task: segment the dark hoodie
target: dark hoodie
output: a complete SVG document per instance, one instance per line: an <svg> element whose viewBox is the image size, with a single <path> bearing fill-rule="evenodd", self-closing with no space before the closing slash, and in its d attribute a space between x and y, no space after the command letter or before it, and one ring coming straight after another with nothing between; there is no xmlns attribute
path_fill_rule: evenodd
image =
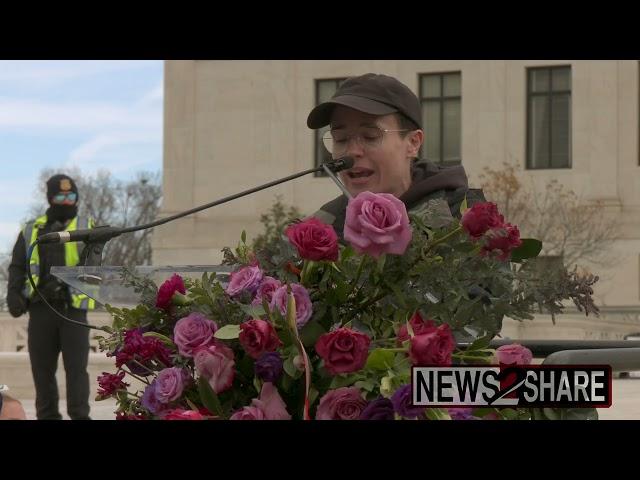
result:
<svg viewBox="0 0 640 480"><path fill-rule="evenodd" d="M446 198L453 216L459 217L460 206L466 195L469 207L475 203L485 201L484 195L480 189L470 189L464 167L460 165L448 167L444 167L422 160L416 159L412 166L412 183L410 187L400 198L405 204L408 211L414 209L428 200L438 198ZM346 213L347 197L343 195L325 204L313 216L333 226L339 237L343 240L343 231Z"/></svg>

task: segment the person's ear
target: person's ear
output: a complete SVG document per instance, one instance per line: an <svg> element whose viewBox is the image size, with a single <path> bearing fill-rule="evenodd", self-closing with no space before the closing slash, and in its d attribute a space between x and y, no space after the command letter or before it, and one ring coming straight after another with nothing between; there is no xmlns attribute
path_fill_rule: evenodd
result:
<svg viewBox="0 0 640 480"><path fill-rule="evenodd" d="M409 143L408 144L408 156L413 157L417 157L421 146L424 140L424 134L423 130L414 130L408 134L407 138Z"/></svg>

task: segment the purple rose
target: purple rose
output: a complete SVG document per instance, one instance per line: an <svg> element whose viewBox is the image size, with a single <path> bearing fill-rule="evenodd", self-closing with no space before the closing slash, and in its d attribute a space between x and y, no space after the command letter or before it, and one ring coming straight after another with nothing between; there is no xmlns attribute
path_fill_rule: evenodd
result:
<svg viewBox="0 0 640 480"><path fill-rule="evenodd" d="M184 369L177 367L172 367L164 369L158 373L155 381L156 385L155 390L155 398L161 403L166 404L176 400L182 395L184 388L190 379L189 373Z"/></svg>
<svg viewBox="0 0 640 480"><path fill-rule="evenodd" d="M214 341L213 335L217 329L217 325L213 321L208 319L201 313L195 312L179 320L174 327L174 341L178 348L181 355L188 357L193 357L197 349L208 345Z"/></svg>
<svg viewBox="0 0 640 480"><path fill-rule="evenodd" d="M337 389L328 391L321 399L316 414L316 420L357 420L368 403L362 397L360 390L355 387L343 387Z"/></svg>
<svg viewBox="0 0 640 480"><path fill-rule="evenodd" d="M463 407L457 407L455 408L448 408L448 412L453 420L479 420L479 418L472 415L473 408Z"/></svg>
<svg viewBox="0 0 640 480"><path fill-rule="evenodd" d="M230 281L225 291L229 296L234 297L239 295L245 291L254 294L260 285L263 278L263 274L258 265L249 265L251 266L246 266L230 274Z"/></svg>
<svg viewBox="0 0 640 480"><path fill-rule="evenodd" d="M271 302L275 291L281 287L282 283L278 280L272 277L268 276L264 276L262 282L258 288L254 299L251 305L262 305L263 298L269 305Z"/></svg>
<svg viewBox="0 0 640 480"><path fill-rule="evenodd" d="M311 317L313 312L312 305L308 291L302 285L294 283L290 285L294 296L296 308L296 323L298 328L300 328L306 324ZM274 294L270 308L278 310L286 319L287 309L287 304L288 298L287 285L282 285Z"/></svg>
<svg viewBox="0 0 640 480"><path fill-rule="evenodd" d="M379 397L368 404L364 409L360 415L359 420L395 420L393 403L388 398Z"/></svg>
<svg viewBox="0 0 640 480"><path fill-rule="evenodd" d="M153 380L151 384L146 387L144 391L140 401L141 405L155 415L159 414L169 407L157 400L156 394L157 380Z"/></svg>
<svg viewBox="0 0 640 480"><path fill-rule="evenodd" d="M283 362L279 352L268 352L261 355L256 361L254 365L255 373L257 377L266 382L275 383L281 376L283 369Z"/></svg>
<svg viewBox="0 0 640 480"><path fill-rule="evenodd" d="M412 238L412 233L406 208L403 202L391 194L382 193L376 194L369 192L362 192L348 203L344 228L344 237L354 248L358 253L365 253L376 258L385 253L400 255L404 254Z"/></svg>
<svg viewBox="0 0 640 480"><path fill-rule="evenodd" d="M422 415L425 410L425 406L415 407L412 404L412 398L411 385L405 385L396 390L396 391L391 398L391 401L395 410L401 417L408 418L416 418Z"/></svg>

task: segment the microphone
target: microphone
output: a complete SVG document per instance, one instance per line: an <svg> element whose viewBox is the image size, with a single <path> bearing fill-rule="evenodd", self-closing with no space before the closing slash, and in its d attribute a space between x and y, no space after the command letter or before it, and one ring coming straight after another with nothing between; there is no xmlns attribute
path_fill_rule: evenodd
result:
<svg viewBox="0 0 640 480"><path fill-rule="evenodd" d="M148 224L121 228L106 226L100 226L89 229L53 232L42 235L37 238L37 244L77 242L104 244L111 239L122 234L155 227L176 219L247 195L314 172L323 171L327 172L340 189L350 198L344 187L333 173L352 168L355 162L352 157L346 156L322 164L321 166L298 173L224 198L156 221Z"/></svg>
<svg viewBox="0 0 640 480"><path fill-rule="evenodd" d="M75 242L105 242L112 238L122 234L122 229L108 226L99 226L92 229L82 229L78 230L53 232L42 235L38 237L38 243L41 244Z"/></svg>
<svg viewBox="0 0 640 480"><path fill-rule="evenodd" d="M354 164L353 158L349 156L347 156L328 162L324 163L332 172L336 173L340 171L352 168Z"/></svg>

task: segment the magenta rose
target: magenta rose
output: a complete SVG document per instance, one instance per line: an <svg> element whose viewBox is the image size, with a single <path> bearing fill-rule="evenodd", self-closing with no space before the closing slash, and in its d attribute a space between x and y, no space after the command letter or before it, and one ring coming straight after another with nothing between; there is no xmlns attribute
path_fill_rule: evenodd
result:
<svg viewBox="0 0 640 480"><path fill-rule="evenodd" d="M167 420L202 420L204 419L203 415L199 412L193 410L173 409L167 411L162 415L162 419Z"/></svg>
<svg viewBox="0 0 640 480"><path fill-rule="evenodd" d="M496 349L496 354L497 360L500 364L511 365L527 365L531 363L533 356L531 350L519 344L512 344L508 345L503 345Z"/></svg>
<svg viewBox="0 0 640 480"><path fill-rule="evenodd" d="M185 387L191 379L189 373L184 369L177 367L173 367L169 368L166 368L159 372L156 378L155 395L157 401L164 404L177 400L182 394Z"/></svg>
<svg viewBox="0 0 640 480"><path fill-rule="evenodd" d="M382 193L376 194L369 192L362 192L349 201L346 211L346 218L344 228L344 238L360 253L365 253L376 258L385 253L401 255L405 252L412 238L412 233L407 212L404 203L391 194Z"/></svg>
<svg viewBox="0 0 640 480"><path fill-rule="evenodd" d="M239 339L240 343L244 349L252 358L257 359L264 353L274 351L283 344L278 337L271 323L260 319L254 319L243 322L240 326L240 330Z"/></svg>
<svg viewBox="0 0 640 480"><path fill-rule="evenodd" d="M463 214L461 220L461 224L470 236L477 239L484 235L490 229L502 226L504 222L504 217L498 211L496 204L491 202L476 203Z"/></svg>
<svg viewBox="0 0 640 480"><path fill-rule="evenodd" d="M324 367L333 375L341 373L348 373L357 371L364 367L368 356L368 351L370 343L370 339L366 334L344 327L320 336L315 345L315 349L318 354L324 361Z"/></svg>
<svg viewBox="0 0 640 480"><path fill-rule="evenodd" d="M309 294L305 287L295 283L290 285L292 291L294 296L296 308L296 322L298 329L305 325L312 316L313 310ZM288 296L287 285L284 285L275 291L270 307L273 309L277 309L286 319Z"/></svg>
<svg viewBox="0 0 640 480"><path fill-rule="evenodd" d="M360 390L355 387L344 387L329 391L321 398L315 418L318 420L357 420L367 405L366 400L362 398Z"/></svg>
<svg viewBox="0 0 640 480"><path fill-rule="evenodd" d="M254 294L262 282L263 277L263 273L257 265L250 265L241 268L230 274L230 281L225 291L229 296L234 297L239 295L244 292L248 292Z"/></svg>
<svg viewBox="0 0 640 480"><path fill-rule="evenodd" d="M506 223L500 227L493 229L486 233L485 238L485 244L482 249L482 254L487 254L491 252L498 254L498 258L504 261L509 259L512 251L522 245L522 243L518 227L508 223Z"/></svg>
<svg viewBox="0 0 640 480"><path fill-rule="evenodd" d="M312 217L302 222L293 224L285 229L285 233L289 240L296 248L301 258L316 261L338 261L338 237L333 227L322 222L316 218Z"/></svg>
<svg viewBox="0 0 640 480"><path fill-rule="evenodd" d="M213 391L217 394L225 391L231 387L235 376L235 367L234 354L232 349L221 343L217 343L197 349L194 356L194 362L196 370L199 374L207 380Z"/></svg>
<svg viewBox="0 0 640 480"><path fill-rule="evenodd" d="M432 319L423 320L419 312L415 312L409 321L411 327L414 335L419 335L425 333L429 333L436 330L436 326ZM397 342L398 346L401 346L403 342L408 341L410 337L407 326L406 324L402 324L399 329L397 335Z"/></svg>
<svg viewBox="0 0 640 480"><path fill-rule="evenodd" d="M409 355L411 361L414 366L446 366L451 365L452 353L456 344L448 324L441 324L434 331L417 335L410 339Z"/></svg>
<svg viewBox="0 0 640 480"><path fill-rule="evenodd" d="M270 276L264 276L262 281L256 292L252 305L256 306L262 305L263 299L269 304L271 304L274 293L283 285L280 281Z"/></svg>
<svg viewBox="0 0 640 480"><path fill-rule="evenodd" d="M203 314L194 312L179 320L174 327L174 341L178 348L180 354L187 357L193 357L195 350L201 347L204 347L211 343L214 339L213 335L217 329L216 323L208 319Z"/></svg>
<svg viewBox="0 0 640 480"><path fill-rule="evenodd" d="M162 309L166 310L171 306L173 297L176 292L184 295L186 291L182 277L176 274L174 274L161 285L158 291L156 302L156 307Z"/></svg>

